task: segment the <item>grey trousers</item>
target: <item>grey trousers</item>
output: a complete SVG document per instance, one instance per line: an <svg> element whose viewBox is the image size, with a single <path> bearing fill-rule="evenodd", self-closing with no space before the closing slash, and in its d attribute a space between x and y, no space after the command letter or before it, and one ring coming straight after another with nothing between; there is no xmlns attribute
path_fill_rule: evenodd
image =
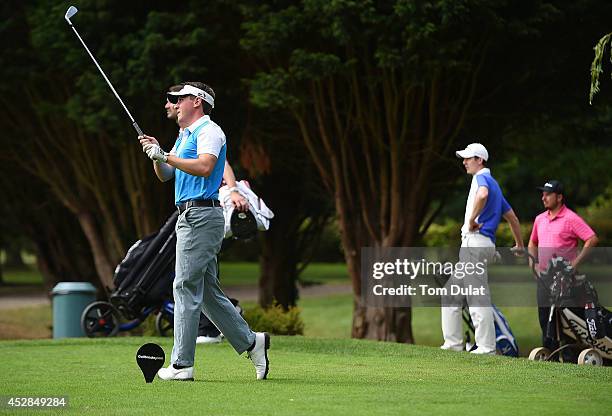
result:
<svg viewBox="0 0 612 416"><path fill-rule="evenodd" d="M193 366L200 314L201 310L218 328L236 351L240 354L247 350L255 341L255 334L219 287L217 255L220 249L224 232L224 220L222 209L217 207L191 207L179 216L176 226L177 241L176 246L176 274L173 286L174 302L174 344L170 363L183 366Z"/></svg>

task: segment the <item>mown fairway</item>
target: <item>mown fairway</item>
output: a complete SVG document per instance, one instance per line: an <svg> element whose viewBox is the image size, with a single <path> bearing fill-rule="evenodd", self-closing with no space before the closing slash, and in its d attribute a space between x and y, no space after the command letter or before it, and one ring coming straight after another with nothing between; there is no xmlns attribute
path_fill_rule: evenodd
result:
<svg viewBox="0 0 612 416"><path fill-rule="evenodd" d="M67 395L69 399L68 412L78 414L285 415L349 414L354 415L387 414L471 414L546 415L609 414L612 407L612 369L550 363L538 363L502 357L477 357L464 353L443 352L435 348L352 340L315 339L277 336L272 339L270 379L257 382L250 361L236 355L229 345L198 346L195 382L155 382L147 385L134 359L139 346L147 342L156 342L163 346L168 360L172 340L165 338L120 338L97 340L84 339L0 342L0 390L2 395L37 396Z"/></svg>

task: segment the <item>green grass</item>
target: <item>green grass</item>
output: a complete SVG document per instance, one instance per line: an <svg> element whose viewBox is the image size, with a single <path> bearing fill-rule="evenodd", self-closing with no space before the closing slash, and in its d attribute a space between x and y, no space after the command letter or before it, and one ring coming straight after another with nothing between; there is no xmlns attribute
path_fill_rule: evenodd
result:
<svg viewBox="0 0 612 416"><path fill-rule="evenodd" d="M541 346L541 334L538 322L537 308L533 307L502 307L500 309L507 319L516 338L521 356L527 356L533 348ZM416 343L421 345L438 346L442 344L443 340L441 329L441 315L440 308L434 307L415 307L413 310L413 332ZM473 333L470 339L474 342ZM468 329L464 324L464 331Z"/></svg>
<svg viewBox="0 0 612 416"><path fill-rule="evenodd" d="M352 295L333 295L329 296L306 298L300 300L299 305L305 325L304 335L308 337L327 338L350 338L352 321L353 300ZM518 343L521 355L527 356L532 349L540 346L540 330L538 322L537 311L536 307L505 307L501 309L510 324ZM412 312L412 327L416 345L437 346L442 344L440 307L413 307ZM243 306L247 308L253 306L253 302L242 302Z"/></svg>
<svg viewBox="0 0 612 416"><path fill-rule="evenodd" d="M306 298L300 301L301 314L305 324L305 336L320 338L350 338L353 304L351 295L335 295L331 296ZM52 318L50 306L35 307L5 310L0 315L0 339L40 338L50 336L50 327ZM538 325L536 308L518 307L502 308L502 311L508 319L516 337L522 355L527 355L531 349L540 346L540 330ZM414 307L412 323L415 342L420 345L439 346L442 342L442 336L440 326L440 309L436 307ZM242 302L244 308L254 306L254 302ZM150 330L154 333L154 327L151 323Z"/></svg>
<svg viewBox="0 0 612 416"><path fill-rule="evenodd" d="M253 262L220 262L221 279L224 286L249 285L257 285L259 277L260 269L259 263ZM301 275L301 280L311 283L350 283L348 276L346 264L341 263L310 263ZM7 285L42 285L42 276L34 267L25 269L14 269L4 270L4 280Z"/></svg>
<svg viewBox="0 0 612 416"><path fill-rule="evenodd" d="M298 302L305 325L304 335L308 337L339 338L350 338L352 322L353 299L351 295L336 295L327 297L305 298Z"/></svg>
<svg viewBox="0 0 612 416"><path fill-rule="evenodd" d="M324 297L302 298L299 302L305 324L305 333L306 337L331 338L350 338L352 319L352 295L333 295ZM5 311L0 316L0 339L28 338L49 336L50 332L48 328L51 324L51 314L49 306ZM501 307L502 311L508 319L516 337L522 355L527 355L531 349L540 346L540 331L535 307ZM440 326L440 309L436 307L414 307L413 312L413 332L416 343L420 345L437 346L443 342ZM223 286L241 284L253 284L258 274L258 265L254 263L228 263L222 266ZM342 264L319 264L310 265L305 272L305 279L329 282L348 282L346 275L346 266ZM11 280L15 282L32 280L35 272L25 272L21 274L12 275ZM497 285L501 288L505 286L512 287L523 283L509 284L511 283ZM246 308L253 303L242 302Z"/></svg>
<svg viewBox="0 0 612 416"><path fill-rule="evenodd" d="M0 285L0 296L19 295L44 292L42 276L33 266L26 269L14 269L4 270L3 276L5 285ZM240 286L257 286L260 272L259 263L248 262L221 262L221 279L223 287ZM350 284L345 264L313 263L308 265L301 276L301 281L312 284Z"/></svg>
<svg viewBox="0 0 612 416"><path fill-rule="evenodd" d="M35 268L28 267L21 269L13 269L3 270L3 277L4 283L8 284L29 285L40 285L43 283L42 276L39 271Z"/></svg>
<svg viewBox="0 0 612 416"><path fill-rule="evenodd" d="M223 286L250 285L257 285L260 271L258 263L242 262L220 262L220 278ZM300 277L301 280L310 283L325 283L327 284L350 283L346 265L342 263L311 263L306 268Z"/></svg>
<svg viewBox="0 0 612 416"><path fill-rule="evenodd" d="M0 296L7 295L16 295L40 292L44 291L42 276L33 266L21 269L13 269L3 270L3 285L0 285Z"/></svg>
<svg viewBox="0 0 612 416"><path fill-rule="evenodd" d="M340 283L351 284L348 274L347 267L345 263L310 263L299 278L304 282L308 282L332 284Z"/></svg>
<svg viewBox="0 0 612 416"><path fill-rule="evenodd" d="M530 272L526 267L514 266L495 266L494 280L489 284L496 303L515 306L524 306L534 304L536 288ZM303 282L319 284L350 284L345 263L312 263L305 269L300 278ZM230 262L221 264L221 277L222 285L226 287L252 285L257 285L259 276L259 264L248 262ZM7 286L0 286L0 295L28 293L34 291L41 291L42 278L39 272L34 269L26 269L24 270L11 270L5 271L5 279ZM600 271L596 273L590 273L594 278L600 301L605 304L612 305L612 280L601 276L608 276ZM423 283L431 284L431 280L424 280ZM414 302L420 302L419 297ZM426 297L425 301L432 300Z"/></svg>
<svg viewBox="0 0 612 416"><path fill-rule="evenodd" d="M79 339L56 341L0 342L0 375L0 390L3 396L68 395L69 401L68 414L130 414L309 415L340 414L362 415L383 414L416 414L447 415L451 414L542 415L608 414L612 406L612 369L532 362L522 359L474 356L464 353L450 353L434 348L352 340L335 340L277 336L272 339L270 380L256 382L253 367L248 360L238 357L228 344L201 346L197 349L195 382L156 382L146 385L135 361L135 352L145 342L158 342L169 356L172 340L159 338L120 338L100 340Z"/></svg>

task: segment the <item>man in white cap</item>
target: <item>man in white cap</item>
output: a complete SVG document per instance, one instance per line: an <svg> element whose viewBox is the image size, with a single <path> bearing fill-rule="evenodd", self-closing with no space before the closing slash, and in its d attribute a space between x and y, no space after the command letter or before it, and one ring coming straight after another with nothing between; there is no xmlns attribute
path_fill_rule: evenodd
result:
<svg viewBox="0 0 612 416"><path fill-rule="evenodd" d="M204 312L239 354L246 351L255 365L257 380L266 379L269 368L268 351L271 339L267 333L254 333L219 287L217 259L224 233L224 217L218 197L218 191L223 176L226 153L226 138L224 132L210 117L214 105L215 93L209 86L200 82L186 82L179 91L167 93L168 101L175 105L178 123L182 131L170 153L163 152L155 138L147 135L139 137L143 150L154 163L155 173L161 181L175 180L175 203L179 212L176 227L176 275L173 283L174 305L174 342L170 365L159 370L158 375L162 380L193 380L196 341L200 312Z"/></svg>
<svg viewBox="0 0 612 416"><path fill-rule="evenodd" d="M472 176L471 185L466 204L464 223L461 230L462 240L460 254L460 262L467 263L490 262L495 254L495 236L498 225L502 217L509 223L517 248L523 249L524 245L521 237L519 220L504 197L498 184L485 164L489 157L487 149L481 143L472 143L462 150L456 152L456 156L462 159L467 173ZM496 354L494 319L488 292L486 267L481 275L476 272L465 277L453 276L449 282L462 284L475 283L486 288L485 295L479 294L465 296L469 307L469 312L474 325L476 347L471 352L477 354ZM446 350L463 351L462 314L463 297L443 298L442 313L442 328L445 343L440 347Z"/></svg>

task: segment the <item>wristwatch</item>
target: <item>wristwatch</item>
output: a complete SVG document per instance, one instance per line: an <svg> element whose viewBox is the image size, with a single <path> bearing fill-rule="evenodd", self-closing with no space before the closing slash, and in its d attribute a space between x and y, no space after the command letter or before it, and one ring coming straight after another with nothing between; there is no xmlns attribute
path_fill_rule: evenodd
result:
<svg viewBox="0 0 612 416"><path fill-rule="evenodd" d="M234 186L234 187L229 188L229 192L239 192L239 191L238 187Z"/></svg>

